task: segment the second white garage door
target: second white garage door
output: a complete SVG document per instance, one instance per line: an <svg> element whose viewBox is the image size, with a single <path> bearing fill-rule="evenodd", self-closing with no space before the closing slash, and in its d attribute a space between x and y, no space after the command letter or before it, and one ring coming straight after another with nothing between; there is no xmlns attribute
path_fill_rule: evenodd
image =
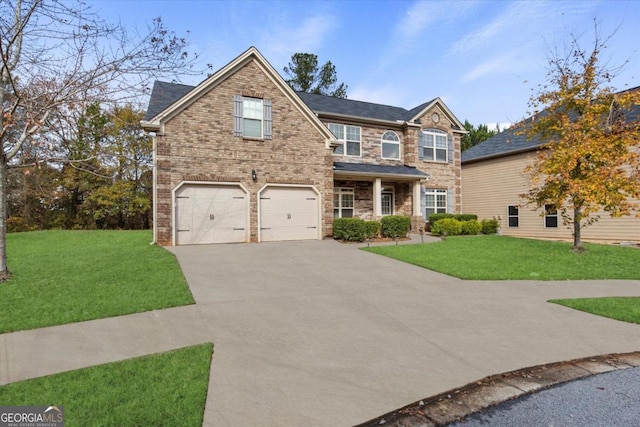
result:
<svg viewBox="0 0 640 427"><path fill-rule="evenodd" d="M247 219L248 197L244 190L238 185L185 184L176 191L176 241L177 245L244 242L248 241Z"/></svg>
<svg viewBox="0 0 640 427"><path fill-rule="evenodd" d="M260 204L260 241L308 240L320 238L319 227L319 196L311 187L286 187L270 186L261 191L259 198Z"/></svg>

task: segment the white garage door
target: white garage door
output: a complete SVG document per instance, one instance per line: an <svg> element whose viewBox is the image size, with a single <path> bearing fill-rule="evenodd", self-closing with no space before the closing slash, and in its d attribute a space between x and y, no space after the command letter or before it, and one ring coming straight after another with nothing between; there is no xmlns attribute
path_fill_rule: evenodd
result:
<svg viewBox="0 0 640 427"><path fill-rule="evenodd" d="M195 244L228 243L248 241L247 224L247 209L248 197L240 186L230 185L209 185L187 184L176 190L176 245Z"/></svg>
<svg viewBox="0 0 640 427"><path fill-rule="evenodd" d="M319 239L319 197L312 188L304 187L278 187L274 186L265 188L260 194L260 225L261 241L273 241Z"/></svg>

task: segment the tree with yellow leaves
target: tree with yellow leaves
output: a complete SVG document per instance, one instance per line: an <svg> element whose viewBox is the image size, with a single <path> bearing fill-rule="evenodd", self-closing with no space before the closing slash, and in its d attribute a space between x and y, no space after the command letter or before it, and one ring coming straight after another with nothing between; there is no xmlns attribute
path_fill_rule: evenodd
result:
<svg viewBox="0 0 640 427"><path fill-rule="evenodd" d="M613 217L632 214L637 210L640 197L640 88L618 92L610 86L615 73L603 67L598 60L606 44L597 37L597 27L593 49L583 50L574 36L566 55L553 54L549 62L548 82L531 97L529 104L533 114L523 125L522 131L531 139L536 139L544 142L539 149L535 161L524 170L530 182L530 190L521 196L539 208L558 211L565 225L572 228L574 251L584 251L580 230L598 220L598 212L605 211Z"/></svg>

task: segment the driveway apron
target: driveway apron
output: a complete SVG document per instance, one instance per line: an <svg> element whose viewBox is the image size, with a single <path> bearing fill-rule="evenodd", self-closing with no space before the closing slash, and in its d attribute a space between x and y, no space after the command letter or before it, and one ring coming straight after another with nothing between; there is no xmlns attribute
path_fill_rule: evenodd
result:
<svg viewBox="0 0 640 427"><path fill-rule="evenodd" d="M328 240L316 241L171 247L178 258L197 304L193 305L49 328L0 335L0 384L210 341L215 344L204 422L206 426L347 426L357 424L425 397L498 373L534 365L607 353L640 351L640 327L583 313L545 302L552 298L640 295L640 281L484 282L463 281Z"/></svg>

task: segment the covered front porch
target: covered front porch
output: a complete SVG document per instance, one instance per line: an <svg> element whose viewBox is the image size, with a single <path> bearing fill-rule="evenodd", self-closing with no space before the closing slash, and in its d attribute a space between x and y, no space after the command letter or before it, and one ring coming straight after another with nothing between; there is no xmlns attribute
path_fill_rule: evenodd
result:
<svg viewBox="0 0 640 427"><path fill-rule="evenodd" d="M334 162L334 191L333 196L334 218L355 217L367 220L379 220L386 215L403 215L412 217L412 231L416 232L425 225L421 205L422 183L428 179L429 175L412 167L402 165L397 166Z"/></svg>

